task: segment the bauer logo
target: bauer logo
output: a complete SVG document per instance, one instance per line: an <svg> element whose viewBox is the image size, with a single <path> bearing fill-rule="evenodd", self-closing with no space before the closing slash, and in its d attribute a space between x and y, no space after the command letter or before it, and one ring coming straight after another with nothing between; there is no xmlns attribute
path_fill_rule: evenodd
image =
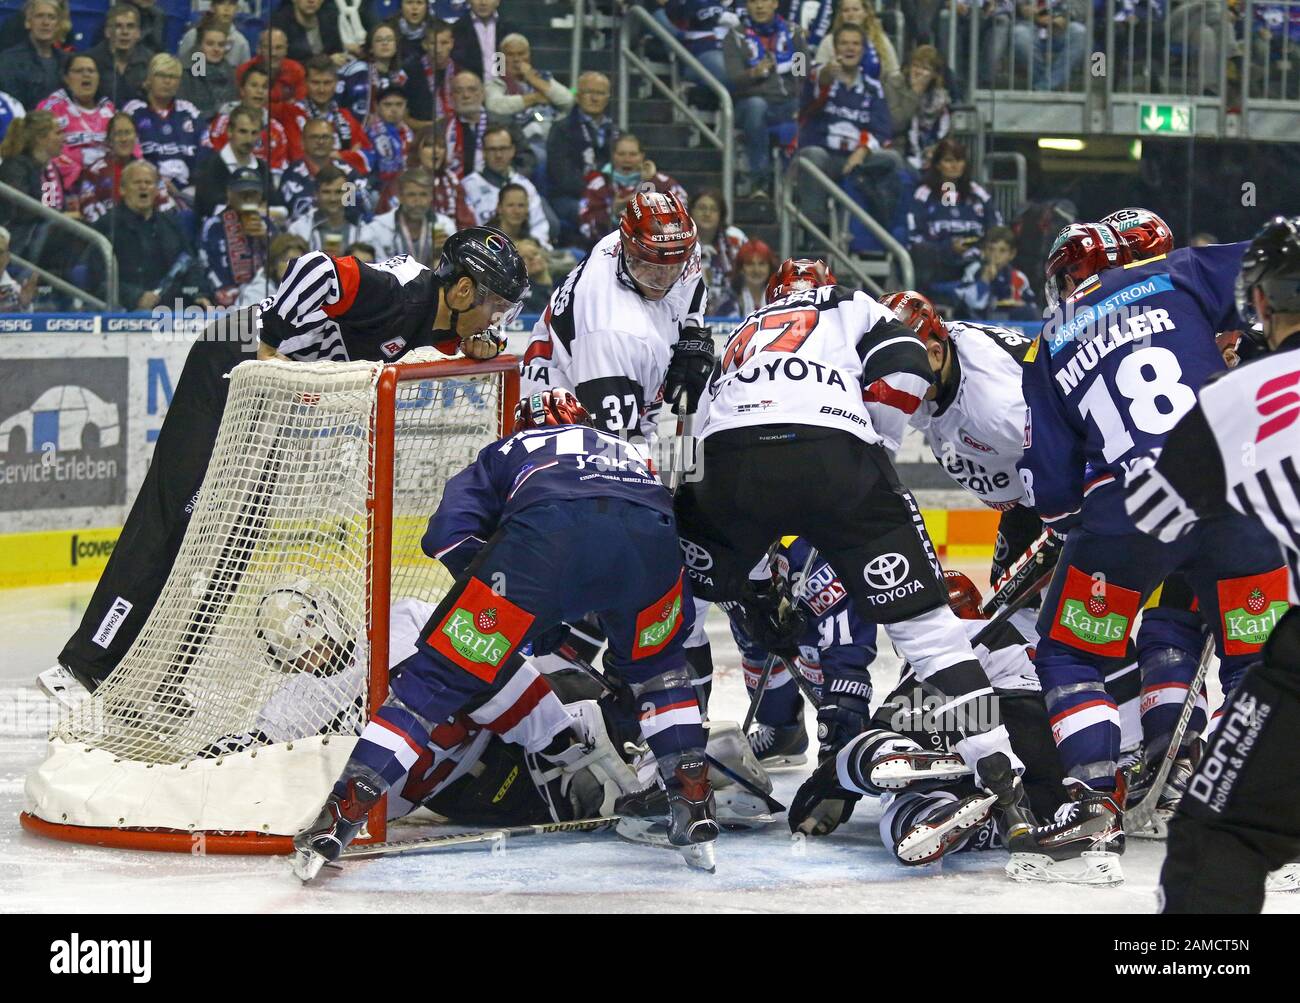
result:
<svg viewBox="0 0 1300 1003"><path fill-rule="evenodd" d="M119 596L114 599L109 611L105 616L92 639L94 643L107 650L118 630L129 614L133 607L132 603Z"/></svg>
<svg viewBox="0 0 1300 1003"><path fill-rule="evenodd" d="M152 971L152 940L117 940L83 939L75 932L66 940L54 940L50 946L51 957L49 966L51 973L58 975L113 975L130 976L133 983L142 984L150 982Z"/></svg>

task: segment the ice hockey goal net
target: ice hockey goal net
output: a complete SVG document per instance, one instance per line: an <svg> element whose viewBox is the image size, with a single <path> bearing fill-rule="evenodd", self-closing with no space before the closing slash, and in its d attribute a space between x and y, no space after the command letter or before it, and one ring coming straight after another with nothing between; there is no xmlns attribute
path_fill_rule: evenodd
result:
<svg viewBox="0 0 1300 1003"><path fill-rule="evenodd" d="M405 596L436 602L452 583L442 566L422 554L419 541L447 480L501 433L518 397L517 359L476 362L407 356L400 364L248 362L233 370L228 401L210 464L175 565L141 633L111 677L52 734L48 758L28 776L26 828L60 839L129 848L236 853L288 853L291 835L312 819L343 765L364 722L387 694L389 604ZM383 839L384 814L375 811L365 838Z"/></svg>

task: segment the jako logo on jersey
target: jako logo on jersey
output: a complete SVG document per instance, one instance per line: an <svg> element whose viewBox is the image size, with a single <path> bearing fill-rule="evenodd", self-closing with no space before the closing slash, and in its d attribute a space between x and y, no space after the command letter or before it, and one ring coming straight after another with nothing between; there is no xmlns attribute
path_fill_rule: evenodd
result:
<svg viewBox="0 0 1300 1003"><path fill-rule="evenodd" d="M108 648L115 635L133 607L132 603L119 596L115 598L92 640L97 645L104 649Z"/></svg>
<svg viewBox="0 0 1300 1003"><path fill-rule="evenodd" d="M1090 330L1098 333L1102 332L1104 318L1122 308L1163 292L1172 292L1173 286L1168 275L1157 275L1117 291L1096 304L1077 309L1068 319L1054 317L1046 323L1043 334L1046 339L1050 353L1054 355L1062 348ZM1138 331L1137 336L1152 332Z"/></svg>
<svg viewBox="0 0 1300 1003"><path fill-rule="evenodd" d="M1054 374L1062 393L1069 394L1082 381L1084 374L1096 367L1098 363L1113 351L1137 338L1175 329L1167 310L1153 309L1136 315L1125 318L1125 327L1122 331L1118 324L1112 324L1104 335L1099 332L1097 336L1081 344L1065 366Z"/></svg>
<svg viewBox="0 0 1300 1003"><path fill-rule="evenodd" d="M1259 415L1268 419L1259 426L1255 441L1258 443L1293 424L1300 416L1300 394L1293 388L1300 383L1300 369L1269 380L1260 385L1256 394L1256 404Z"/></svg>
<svg viewBox="0 0 1300 1003"><path fill-rule="evenodd" d="M847 391L846 385L836 369L812 361L791 357L768 362L763 362L750 369L737 371L733 377L740 382L752 383L765 376L769 380L776 380L778 371L787 379L793 381L801 381L807 379L811 373L817 382Z"/></svg>
<svg viewBox="0 0 1300 1003"><path fill-rule="evenodd" d="M683 555L683 561L688 568L694 571L706 571L712 568L714 562L712 556L702 546L686 540L680 540L679 544Z"/></svg>

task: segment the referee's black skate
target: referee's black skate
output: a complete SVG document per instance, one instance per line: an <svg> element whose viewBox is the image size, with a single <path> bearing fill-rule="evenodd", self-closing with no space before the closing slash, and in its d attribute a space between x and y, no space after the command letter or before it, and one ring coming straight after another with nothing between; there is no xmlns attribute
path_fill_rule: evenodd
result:
<svg viewBox="0 0 1300 1003"><path fill-rule="evenodd" d="M293 871L304 882L312 880L324 865L335 861L363 828L370 810L382 795L378 790L365 781L355 777L347 781L347 797L341 797L332 791L314 823L294 837Z"/></svg>
<svg viewBox="0 0 1300 1003"><path fill-rule="evenodd" d="M1124 793L1122 785L1114 792L1093 789L1081 782L1067 778L1067 793L1070 799L1058 809L1052 822L1039 826L1021 826L1004 836L1011 857L1005 871L1015 880L1100 885L1114 885L1124 881L1119 859L1124 849L1123 813Z"/></svg>

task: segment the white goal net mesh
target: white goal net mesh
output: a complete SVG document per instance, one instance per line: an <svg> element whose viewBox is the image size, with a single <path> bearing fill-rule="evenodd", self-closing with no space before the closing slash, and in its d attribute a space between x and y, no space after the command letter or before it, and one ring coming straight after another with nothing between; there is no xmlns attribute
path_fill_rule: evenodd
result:
<svg viewBox="0 0 1300 1003"><path fill-rule="evenodd" d="M237 366L214 453L177 561L141 634L105 684L61 726L57 738L143 765L181 764L318 736L356 735L364 722L369 681L368 600L376 516L374 497L379 365L366 363L262 363ZM391 598L414 597L436 602L451 583L441 566L421 553L420 539L447 480L498 435L503 375L491 371L481 376L399 380L394 410ZM388 610L373 610L377 629L387 629Z"/></svg>

